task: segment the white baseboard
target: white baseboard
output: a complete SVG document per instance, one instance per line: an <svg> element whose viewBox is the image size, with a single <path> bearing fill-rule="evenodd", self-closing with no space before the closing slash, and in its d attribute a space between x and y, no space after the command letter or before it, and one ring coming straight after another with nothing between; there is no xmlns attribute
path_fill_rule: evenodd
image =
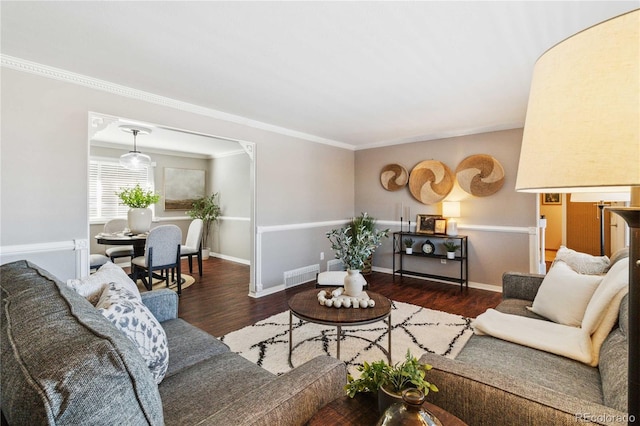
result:
<svg viewBox="0 0 640 426"><path fill-rule="evenodd" d="M239 258L226 255L220 253L210 252L210 257L214 257L246 265L250 265L250 261L246 259Z"/></svg>

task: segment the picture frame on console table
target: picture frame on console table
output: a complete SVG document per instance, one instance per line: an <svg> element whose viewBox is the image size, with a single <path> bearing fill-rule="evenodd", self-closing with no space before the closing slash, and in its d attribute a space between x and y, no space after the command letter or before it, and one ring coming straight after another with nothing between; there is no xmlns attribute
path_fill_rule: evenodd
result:
<svg viewBox="0 0 640 426"><path fill-rule="evenodd" d="M436 219L442 219L442 216L436 215L418 214L416 220L416 233L423 234L432 235L436 233L435 231Z"/></svg>
<svg viewBox="0 0 640 426"><path fill-rule="evenodd" d="M435 220L434 229L434 233L437 234L446 234L446 231L447 219L443 218L436 218Z"/></svg>

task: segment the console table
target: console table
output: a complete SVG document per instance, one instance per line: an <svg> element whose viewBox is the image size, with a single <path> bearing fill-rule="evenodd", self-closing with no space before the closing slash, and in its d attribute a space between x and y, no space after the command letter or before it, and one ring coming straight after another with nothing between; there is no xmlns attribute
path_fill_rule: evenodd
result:
<svg viewBox="0 0 640 426"><path fill-rule="evenodd" d="M403 232L393 232L393 246L394 250L393 261L393 278L398 274L401 278L405 275L441 280L460 284L462 290L465 285L468 289L468 237L463 235L454 236L450 236L442 234L430 234ZM455 268L457 273L448 275L425 272L434 266L433 262L443 263L454 262L459 263L459 268ZM457 250L454 259L448 258L442 244L446 240L453 241L462 248ZM424 267L417 268L415 264L411 266L413 269L406 269L406 258L425 260ZM403 241L406 238L412 238L414 242L413 254L406 254ZM428 241L432 242L435 249L432 253L424 253L421 246Z"/></svg>

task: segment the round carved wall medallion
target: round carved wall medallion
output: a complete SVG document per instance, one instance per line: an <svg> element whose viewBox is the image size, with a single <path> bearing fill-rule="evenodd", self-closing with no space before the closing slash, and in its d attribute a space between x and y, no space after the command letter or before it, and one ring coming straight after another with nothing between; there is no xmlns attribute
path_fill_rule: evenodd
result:
<svg viewBox="0 0 640 426"><path fill-rule="evenodd" d="M412 195L418 200L424 204L433 204L441 201L450 193L453 187L453 175L450 169L442 162L435 160L425 160L416 165L411 172L409 179L409 188Z"/></svg>
<svg viewBox="0 0 640 426"><path fill-rule="evenodd" d="M490 155L480 154L467 157L459 164L455 172L458 183L463 190L472 195L482 197L491 195L498 191L503 186L505 178L504 170L500 163Z"/></svg>
<svg viewBox="0 0 640 426"><path fill-rule="evenodd" d="M384 166L380 174L380 180L383 188L389 191L396 191L406 186L409 177L408 173L404 167L398 164L389 164Z"/></svg>

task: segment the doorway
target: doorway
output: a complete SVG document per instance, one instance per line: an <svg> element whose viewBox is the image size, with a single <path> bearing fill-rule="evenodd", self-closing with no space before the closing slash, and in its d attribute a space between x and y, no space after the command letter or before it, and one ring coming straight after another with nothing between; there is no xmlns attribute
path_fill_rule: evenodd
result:
<svg viewBox="0 0 640 426"><path fill-rule="evenodd" d="M121 126L137 126L147 128L151 132L143 138L137 138L137 149L151 156L153 164L151 172L154 176L155 190L162 195L161 202L156 204L154 216L157 222L173 223L185 229L190 221L185 209L179 210L171 209L163 203L165 168L204 170L206 194L218 192L220 203L223 207L222 215L214 232L216 249L212 251L215 256L250 265L249 293L255 292L255 147L253 143L237 140L126 118L91 112L88 117L89 163L97 157L105 157L116 163L121 155L131 150L133 140L130 133L122 132ZM99 222L88 218L88 235L92 237L101 231ZM228 177L229 169L234 175ZM86 199L89 205L89 193Z"/></svg>

